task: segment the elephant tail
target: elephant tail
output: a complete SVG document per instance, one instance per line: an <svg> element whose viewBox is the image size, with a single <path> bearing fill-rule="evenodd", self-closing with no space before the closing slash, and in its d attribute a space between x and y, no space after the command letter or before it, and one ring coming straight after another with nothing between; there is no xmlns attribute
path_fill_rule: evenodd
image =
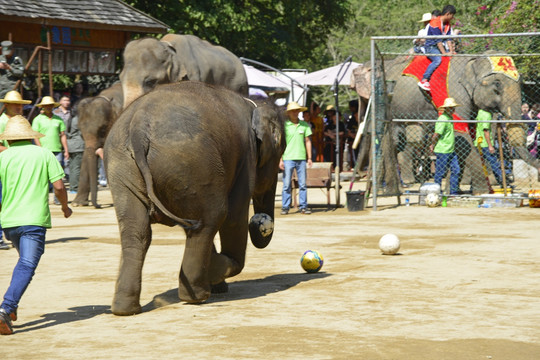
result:
<svg viewBox="0 0 540 360"><path fill-rule="evenodd" d="M178 225L187 230L196 230L201 226L201 222L197 220L184 219L176 216L165 207L156 195L154 191L153 180L147 160L146 155L147 155L149 146L148 139L143 132L138 129L132 130L131 143L136 164L140 171L143 177L148 195L152 203L157 206L161 212L172 220Z"/></svg>

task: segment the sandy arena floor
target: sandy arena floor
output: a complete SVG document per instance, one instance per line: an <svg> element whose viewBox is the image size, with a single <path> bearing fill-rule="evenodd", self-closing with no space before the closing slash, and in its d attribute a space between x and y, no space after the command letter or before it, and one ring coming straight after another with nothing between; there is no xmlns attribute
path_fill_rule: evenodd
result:
<svg viewBox="0 0 540 360"><path fill-rule="evenodd" d="M377 211L348 212L346 208L329 211L317 207L312 215L291 214L276 217L274 241L265 250L257 250L250 243L244 272L231 279L229 294L214 295L203 305L185 305L176 298L177 279L185 238L182 229L154 226L154 241L148 253L143 275L142 314L130 317L118 317L111 314L110 307L120 255L118 229L109 191L101 190L98 197L105 209L75 208L72 218L64 220L58 206L52 205L53 227L48 233L46 251L32 283L22 300L14 335L0 337L0 359L416 359L540 359L539 211L526 207L511 209L429 208L417 206L393 207L391 198ZM300 256L307 249L318 249L326 259L322 271L316 274L306 274L299 265ZM0 296L6 290L17 258L16 250L0 251ZM402 247L398 256L381 256L377 241L384 233L396 233L401 239ZM308 191L310 202L325 203L325 194L316 189ZM280 199L278 195L275 202L279 213Z"/></svg>

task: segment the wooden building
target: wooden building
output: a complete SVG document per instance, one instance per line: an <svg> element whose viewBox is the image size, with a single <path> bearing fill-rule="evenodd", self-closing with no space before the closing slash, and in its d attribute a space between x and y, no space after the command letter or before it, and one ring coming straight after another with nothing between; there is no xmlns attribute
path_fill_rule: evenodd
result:
<svg viewBox="0 0 540 360"><path fill-rule="evenodd" d="M0 0L0 40L12 40L16 54L29 66L26 73L49 72L49 58L52 62L52 73L90 75L94 74L109 75L116 73L116 58L135 34L152 34L167 33L168 26L119 0ZM36 56L32 59L35 50L41 48L47 50L52 49L51 56ZM29 59L34 60L28 65Z"/></svg>

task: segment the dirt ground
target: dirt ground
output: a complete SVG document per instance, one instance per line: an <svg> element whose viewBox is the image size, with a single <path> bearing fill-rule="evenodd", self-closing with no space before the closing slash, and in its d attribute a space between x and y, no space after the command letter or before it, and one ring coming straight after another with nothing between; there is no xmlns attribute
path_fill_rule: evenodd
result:
<svg viewBox="0 0 540 360"><path fill-rule="evenodd" d="M243 273L229 280L229 294L214 295L203 305L187 305L176 299L177 281L185 236L180 228L153 226L153 242L145 262L141 300L144 313L129 317L112 316L110 308L119 262L120 249L117 224L109 191L105 189L98 194L104 209L75 208L72 218L64 220L58 206L52 205L53 228L48 231L46 250L33 281L21 301L18 321L14 323L15 335L0 337L0 359L286 359L540 359L539 209L521 208L429 208L415 205L394 207L395 199L383 199L388 204L375 211L350 212L345 208L330 211L317 207L312 215L290 214L286 216L277 215L273 240L266 249L258 250L250 244ZM306 249L319 249L326 261L320 273L308 274L301 269L299 259ZM18 255L14 249L0 252L0 293L7 288ZM401 238L401 251L397 256L380 255L378 239L386 233L394 233ZM311 203L325 204L325 194L313 188L308 194ZM279 214L280 198L276 196L276 207Z"/></svg>

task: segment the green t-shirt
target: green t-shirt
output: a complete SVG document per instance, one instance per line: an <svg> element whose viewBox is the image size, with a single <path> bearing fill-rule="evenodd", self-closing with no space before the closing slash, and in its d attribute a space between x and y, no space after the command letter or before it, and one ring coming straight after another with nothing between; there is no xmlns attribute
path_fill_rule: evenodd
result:
<svg viewBox="0 0 540 360"><path fill-rule="evenodd" d="M487 122L479 122L477 124L476 131L475 146L478 146L479 137L482 137L481 148L485 148L489 146L485 137L484 130L488 131L490 138L491 144L493 144L493 138L491 132L491 123ZM489 112L480 109L477 116L476 120L483 121L487 121L492 120L492 114Z"/></svg>
<svg viewBox="0 0 540 360"><path fill-rule="evenodd" d="M52 118L50 118L44 114L40 114L33 120L32 124L32 128L37 131L45 135L44 137L40 138L41 146L53 152L62 152L62 145L60 139L60 134L66 130L66 127L62 119L58 116L53 114Z"/></svg>
<svg viewBox="0 0 540 360"><path fill-rule="evenodd" d="M47 228L51 228L51 217L48 203L49 197L49 181L54 182L64 177L64 172L59 162L50 150L34 145L25 140L12 143L8 149L0 153L0 180L2 184L2 206L0 214L0 221L3 228L7 228L28 225L42 226Z"/></svg>
<svg viewBox="0 0 540 360"><path fill-rule="evenodd" d="M311 128L307 122L299 120L298 124L295 124L288 119L285 123L286 148L282 157L284 161L285 160L307 160L305 142L305 138L311 136L312 134Z"/></svg>
<svg viewBox="0 0 540 360"><path fill-rule="evenodd" d="M439 139L434 149L434 153L443 153L445 154L454 152L454 146L455 140L453 123L448 121L452 120L452 117L446 113L441 114L438 119L435 125L435 133L440 135Z"/></svg>

